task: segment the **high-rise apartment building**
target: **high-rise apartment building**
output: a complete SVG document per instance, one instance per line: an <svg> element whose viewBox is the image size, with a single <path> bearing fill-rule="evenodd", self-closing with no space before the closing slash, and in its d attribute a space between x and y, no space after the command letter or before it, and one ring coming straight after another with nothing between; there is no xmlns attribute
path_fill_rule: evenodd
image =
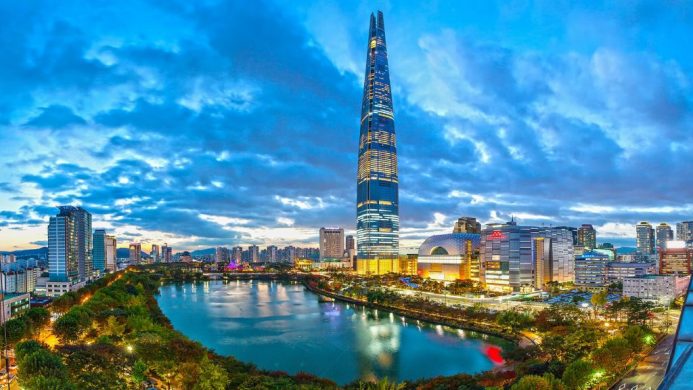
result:
<svg viewBox="0 0 693 390"><path fill-rule="evenodd" d="M260 260L259 251L259 247L256 245L250 245L248 249L248 261L251 262L259 262Z"/></svg>
<svg viewBox="0 0 693 390"><path fill-rule="evenodd" d="M50 281L61 282L69 282L73 283L86 280L92 276L92 250L93 240L91 226L91 214L81 207L65 206L59 206L60 212L49 220L48 235L48 255L49 275Z"/></svg>
<svg viewBox="0 0 693 390"><path fill-rule="evenodd" d="M159 245L155 244L152 244L150 253L151 261L156 263L160 262L160 250Z"/></svg>
<svg viewBox="0 0 693 390"><path fill-rule="evenodd" d="M481 224L473 217L460 217L456 222L453 229L453 233L462 233L481 234Z"/></svg>
<svg viewBox="0 0 693 390"><path fill-rule="evenodd" d="M93 235L93 252L92 256L93 262L93 266L94 270L103 273L106 269L106 233L104 229L95 229Z"/></svg>
<svg viewBox="0 0 693 390"><path fill-rule="evenodd" d="M165 243L162 248L162 258L163 262L167 263L171 263L173 259L172 248L173 247L170 247Z"/></svg>
<svg viewBox="0 0 693 390"><path fill-rule="evenodd" d="M322 227L319 231L319 244L320 252L319 257L321 261L325 259L335 259L342 258L344 254L344 232L343 228L328 228Z"/></svg>
<svg viewBox="0 0 693 390"><path fill-rule="evenodd" d="M268 245L266 251L267 249L267 259L268 261L273 263L278 261L279 257L278 256L278 248L274 245Z"/></svg>
<svg viewBox="0 0 693 390"><path fill-rule="evenodd" d="M106 235L105 240L105 266L107 270L112 272L116 270L117 258L117 241L115 236L110 235Z"/></svg>
<svg viewBox="0 0 693 390"><path fill-rule="evenodd" d="M596 231L591 224L584 224L578 229L577 234L577 244L583 247L587 250L595 249L597 247L596 242Z"/></svg>
<svg viewBox="0 0 693 390"><path fill-rule="evenodd" d="M655 250L655 233L652 225L647 222L640 222L636 227L636 245L638 252L645 255L649 255L654 254Z"/></svg>
<svg viewBox="0 0 693 390"><path fill-rule="evenodd" d="M216 247L215 254L215 261L219 263L228 263L230 259L230 254L228 248L219 246L220 247Z"/></svg>
<svg viewBox="0 0 693 390"><path fill-rule="evenodd" d="M129 260L130 264L139 264L142 262L141 255L141 244L139 243L131 243L129 246Z"/></svg>
<svg viewBox="0 0 693 390"><path fill-rule="evenodd" d="M232 248L231 259L231 261L235 264L240 264L242 261L243 252L243 248L240 246L236 246Z"/></svg>
<svg viewBox="0 0 693 390"><path fill-rule="evenodd" d="M399 220L398 197L398 175L395 131L383 14L379 10L376 17L371 13L368 41L360 126L358 163L357 170L357 243L358 249L357 272L361 274L384 274L390 272L398 272L399 264Z"/></svg>
<svg viewBox="0 0 693 390"><path fill-rule="evenodd" d="M660 223L656 228L656 249L659 251L666 248L666 242L673 240L674 234L673 230L668 224L664 223Z"/></svg>
<svg viewBox="0 0 693 390"><path fill-rule="evenodd" d="M683 241L689 241L693 240L693 221L683 221L685 222L680 222L676 224L676 240Z"/></svg>

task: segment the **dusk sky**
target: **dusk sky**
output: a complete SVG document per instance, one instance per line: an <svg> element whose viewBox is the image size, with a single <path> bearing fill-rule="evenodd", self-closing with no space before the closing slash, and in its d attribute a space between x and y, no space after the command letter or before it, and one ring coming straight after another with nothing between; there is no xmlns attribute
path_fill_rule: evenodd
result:
<svg viewBox="0 0 693 390"><path fill-rule="evenodd" d="M95 228L105 228L117 235L120 242L169 243L176 250L251 244L316 246L320 226L343 226L348 233L355 229L356 168L361 98L370 12L384 11L398 147L402 247L415 246L431 234L449 232L458 216L475 216L484 223L506 221L513 214L521 224L567 225L594 224L600 240L628 244L639 220L674 223L693 218L693 1L623 1L604 6L576 7L570 1L436 1L425 7L422 2L168 1L24 1L0 3L0 218L0 251L45 246L47 221L60 204L81 205L93 213Z"/></svg>

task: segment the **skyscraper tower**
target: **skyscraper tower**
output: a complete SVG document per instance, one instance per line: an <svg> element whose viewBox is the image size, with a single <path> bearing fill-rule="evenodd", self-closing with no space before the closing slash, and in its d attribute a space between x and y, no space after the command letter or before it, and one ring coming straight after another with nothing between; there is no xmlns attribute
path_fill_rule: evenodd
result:
<svg viewBox="0 0 693 390"><path fill-rule="evenodd" d="M377 18L371 13L362 104L357 175L357 247L358 251L357 270L358 274L382 274L390 272L398 272L399 236L398 191L398 177L394 120L384 26L383 13L378 11Z"/></svg>
<svg viewBox="0 0 693 390"><path fill-rule="evenodd" d="M79 281L84 281L92 277L93 265L92 257L93 243L91 214L81 207L65 206L59 206L60 212L55 216L50 218L48 230L48 253L49 277L51 281L75 283Z"/></svg>

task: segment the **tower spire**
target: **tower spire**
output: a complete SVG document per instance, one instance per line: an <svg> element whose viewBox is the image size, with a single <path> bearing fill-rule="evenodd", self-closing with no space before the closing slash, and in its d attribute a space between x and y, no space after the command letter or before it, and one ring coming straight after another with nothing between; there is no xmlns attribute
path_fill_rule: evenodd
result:
<svg viewBox="0 0 693 390"><path fill-rule="evenodd" d="M398 176L394 119L384 25L383 13L378 10L377 17L371 12L363 90L359 147L359 157L357 171L357 233L358 249L357 272L363 274L381 274L399 271L399 258Z"/></svg>

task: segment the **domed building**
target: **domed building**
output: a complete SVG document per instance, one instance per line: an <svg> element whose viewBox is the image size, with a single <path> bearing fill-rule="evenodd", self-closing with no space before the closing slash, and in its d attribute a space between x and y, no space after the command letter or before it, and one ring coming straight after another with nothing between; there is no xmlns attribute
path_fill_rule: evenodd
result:
<svg viewBox="0 0 693 390"><path fill-rule="evenodd" d="M437 280L448 281L453 281L457 279L467 279L478 280L479 276L478 258L477 254L480 244L480 234L468 233L453 233L432 236L426 239L419 248L417 269L420 276Z"/></svg>

